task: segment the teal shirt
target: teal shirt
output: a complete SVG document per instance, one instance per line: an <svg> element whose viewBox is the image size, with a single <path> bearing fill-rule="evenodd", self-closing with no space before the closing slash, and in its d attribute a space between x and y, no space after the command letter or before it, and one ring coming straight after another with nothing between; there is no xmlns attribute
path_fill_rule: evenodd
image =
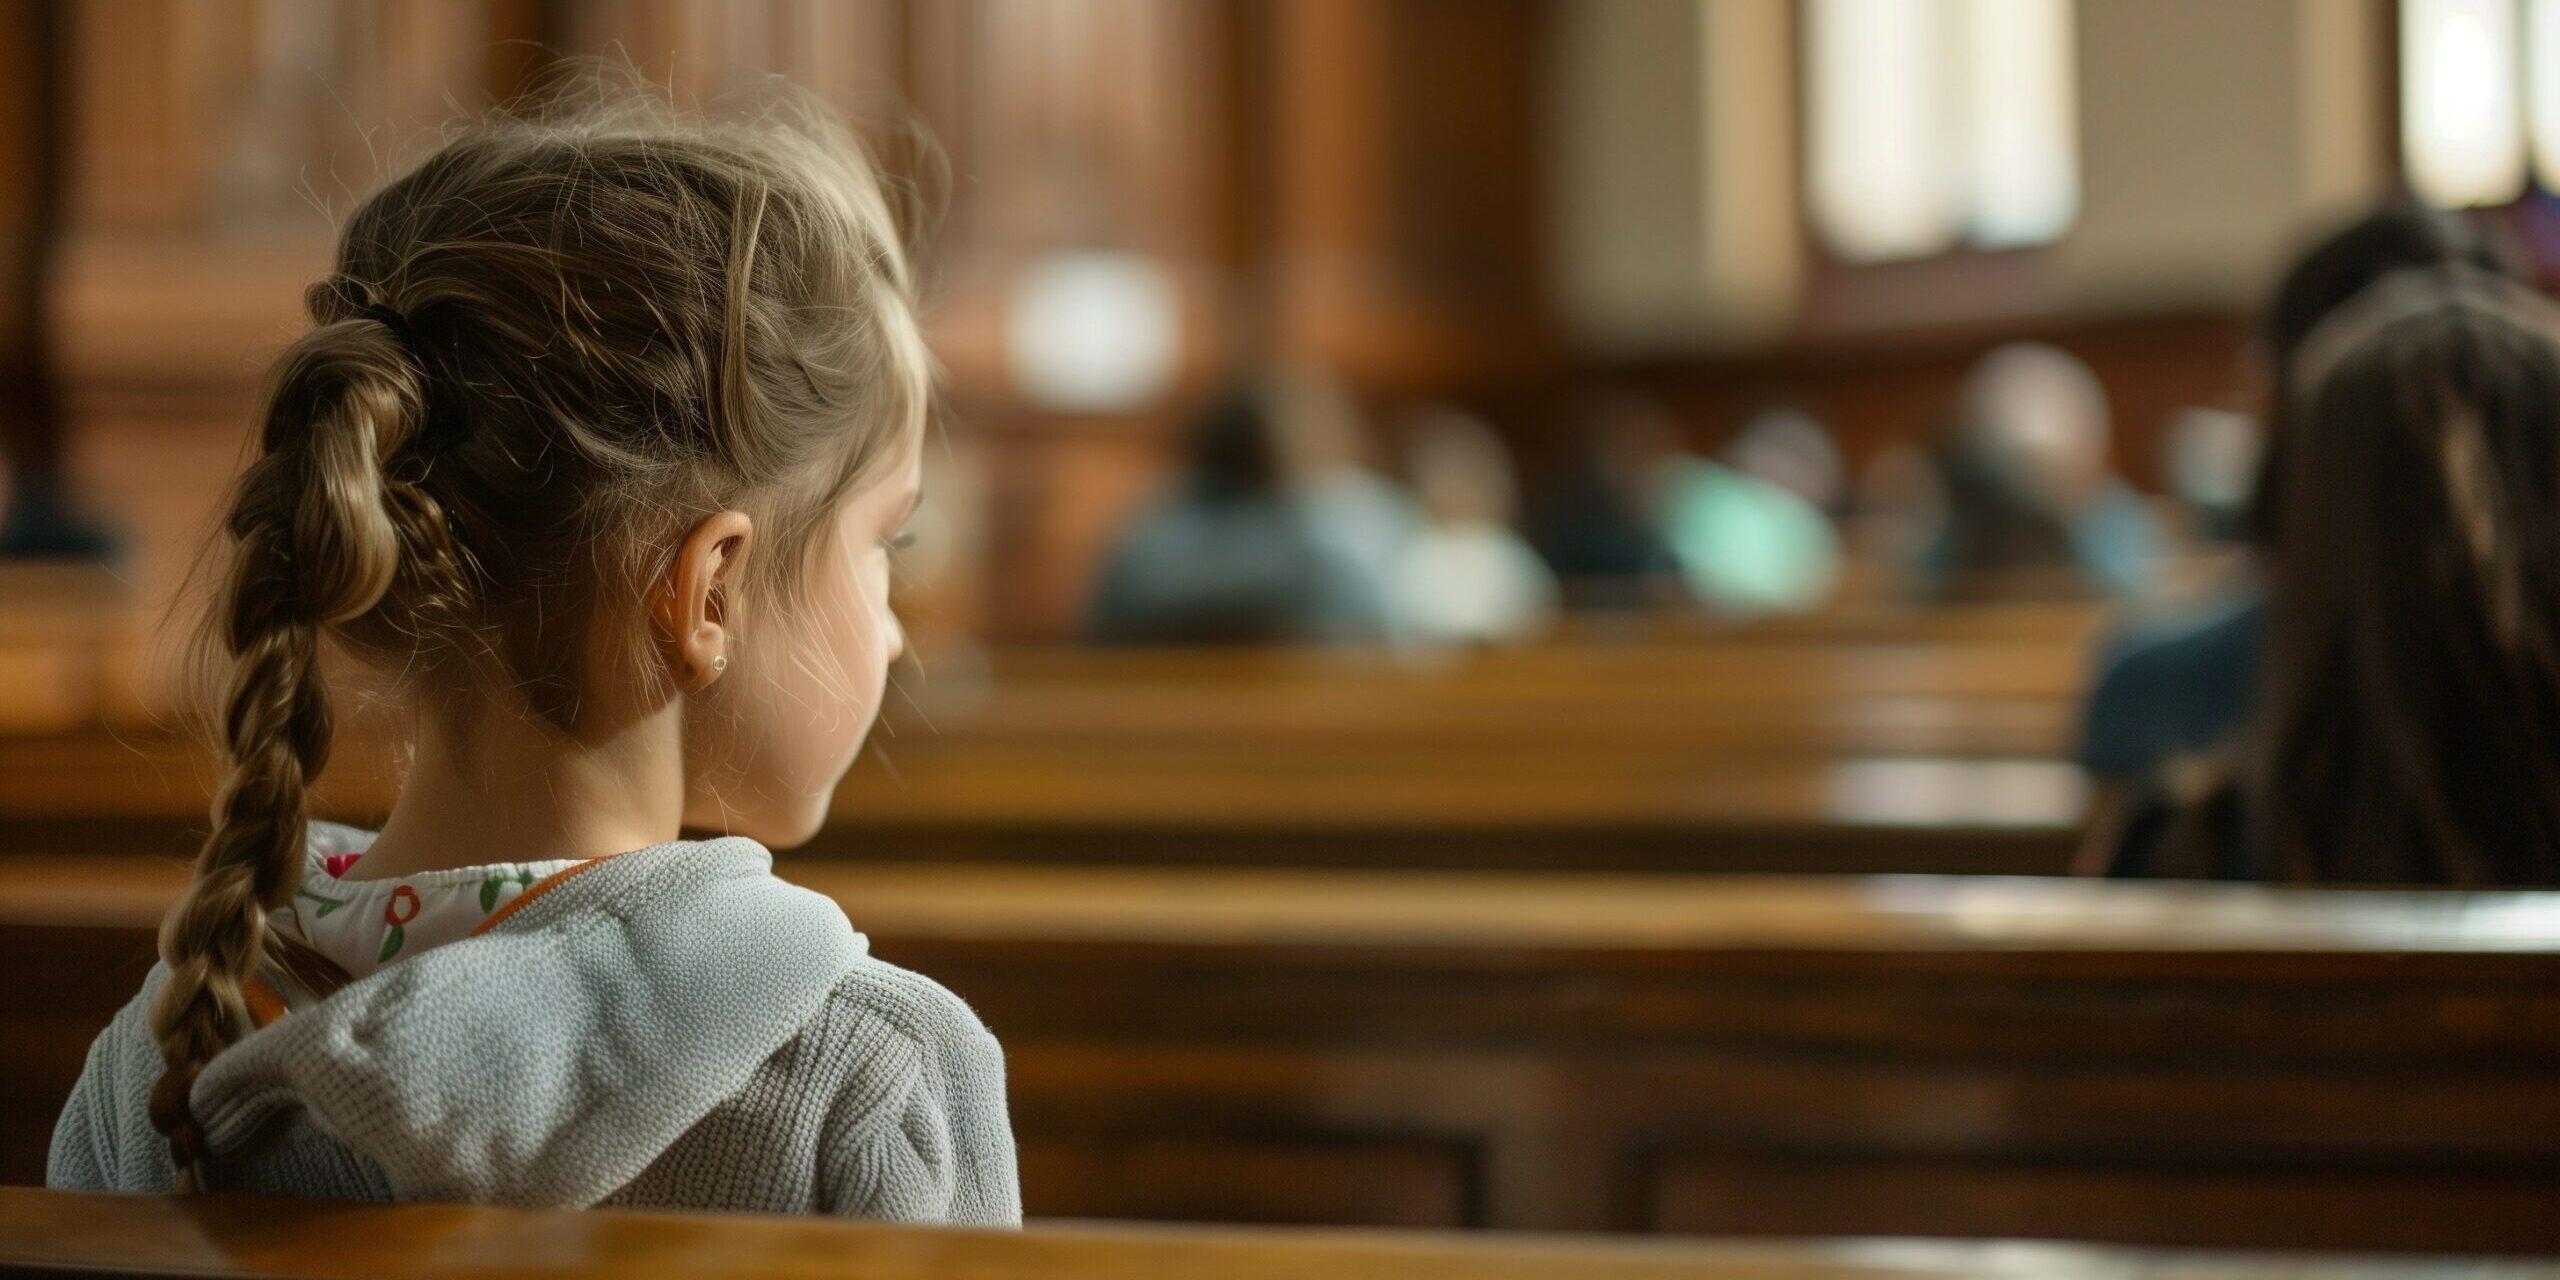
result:
<svg viewBox="0 0 2560 1280"><path fill-rule="evenodd" d="M1841 555L1838 531L1818 508L1789 490L1719 463L1697 460L1681 464L1669 482L1665 537L1693 594L1716 611L1741 615L1806 612L1820 607L1830 600L1839 578Z"/></svg>

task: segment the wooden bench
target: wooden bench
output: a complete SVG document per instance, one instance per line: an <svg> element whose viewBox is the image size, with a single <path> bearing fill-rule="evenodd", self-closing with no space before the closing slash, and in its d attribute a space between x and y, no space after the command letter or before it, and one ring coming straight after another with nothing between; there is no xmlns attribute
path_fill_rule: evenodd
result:
<svg viewBox="0 0 2560 1280"><path fill-rule="evenodd" d="M1676 1245L1427 1234L1042 1227L1022 1232L970 1231L786 1218L608 1211L572 1212L427 1205L352 1205L239 1196L180 1198L81 1194L0 1186L0 1276L257 1277L615 1277L724 1277L939 1280L1037 1276L1045 1280L1580 1280L2366 1280L2422 1280L2454 1273L2483 1280L2560 1276L2560 1268L2515 1261L2184 1255L2032 1244L1887 1241Z"/></svg>
<svg viewBox="0 0 2560 1280"><path fill-rule="evenodd" d="M1323 751L1266 751L1252 758L1169 745L1004 746L952 739L885 738L854 772L806 856L944 863L961 861L1650 870L1743 873L2056 873L2065 867L2078 833L2086 785L2075 768L2045 758L1908 756L1699 760L1536 747L1365 758ZM177 740L97 733L0 740L0 855L71 848L185 857L201 837L212 783L206 759ZM363 823L387 811L393 792L389 769L370 763L360 741L350 743L321 791L322 812Z"/></svg>
<svg viewBox="0 0 2560 1280"><path fill-rule="evenodd" d="M976 668L956 659L901 678L881 727L811 853L934 862L962 860L1859 873L1908 872L2047 873L2063 870L2078 834L2086 787L2067 755L2085 654L2043 638L1941 644L1893 640L1811 645L1741 637L1709 644L1528 650L1428 661L1377 653L1014 651ZM66 848L182 855L201 826L212 779L203 753L164 724L112 720L86 728L0 737L0 852ZM384 812L394 791L386 752L352 721L321 792L326 810L361 820Z"/></svg>
<svg viewBox="0 0 2560 1280"><path fill-rule="evenodd" d="M1950 878L1736 880L1555 874L876 866L802 860L785 873L837 898L883 956L934 975L970 1000L1005 1042L1029 1207L1036 1215L1715 1234L2037 1236L2167 1245L2560 1252L2560 895L2387 894ZM141 977L153 918L181 874L171 864L76 858L0 860L0 964L44 998L12 1004L0 1177L26 1179L88 1038Z"/></svg>
<svg viewBox="0 0 2560 1280"><path fill-rule="evenodd" d="M1857 605L1827 615L1709 631L1656 618L1589 623L1569 642L1467 655L1284 650L957 649L900 674L881 727L812 852L884 859L1792 872L2058 872L2069 863L2085 784L2067 764L2092 639L2103 617L2088 606L1995 606L1922 611ZM160 719L141 672L148 616L103 576L19 575L0 596L0 853L66 848L183 855L201 828L212 779L201 751ZM361 820L384 813L393 791L388 753L352 719L323 792L329 811Z"/></svg>

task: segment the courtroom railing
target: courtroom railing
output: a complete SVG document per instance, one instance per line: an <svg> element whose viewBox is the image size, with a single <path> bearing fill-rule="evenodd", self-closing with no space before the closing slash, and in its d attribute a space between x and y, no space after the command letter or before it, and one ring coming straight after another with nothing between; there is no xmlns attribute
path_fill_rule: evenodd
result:
<svg viewBox="0 0 2560 1280"><path fill-rule="evenodd" d="M2458 1274L2468 1280L2537 1280L2560 1275L2560 1267L2526 1261L2169 1254L2004 1242L1833 1241L1778 1244L1644 1244L1425 1234L1049 1227L1018 1233L887 1226L807 1219L598 1211L532 1211L456 1206L373 1206L229 1196L194 1198L89 1195L0 1187L0 1277L107 1275L198 1280L250 1278L565 1277L914 1280L1036 1276L1046 1280L1636 1280L2414 1280Z"/></svg>
<svg viewBox="0 0 2560 1280"><path fill-rule="evenodd" d="M1954 878L1735 880L1674 876L875 866L784 858L783 873L837 898L880 955L938 978L971 1002L1005 1045L1029 1209L1038 1216L1766 1235L2040 1236L2162 1245L2560 1252L2560 894L2377 893ZM28 1177L87 1041L148 965L151 925L183 870L173 864L78 858L0 860L0 965L46 997L7 1010L9 1127L0 1137L0 1176Z"/></svg>

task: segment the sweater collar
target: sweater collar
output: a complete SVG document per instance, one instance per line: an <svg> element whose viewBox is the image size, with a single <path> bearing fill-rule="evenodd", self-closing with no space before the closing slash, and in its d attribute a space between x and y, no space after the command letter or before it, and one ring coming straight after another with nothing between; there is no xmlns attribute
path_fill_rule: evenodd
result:
<svg viewBox="0 0 2560 1280"><path fill-rule="evenodd" d="M401 1198L585 1206L627 1184L794 1036L868 948L831 900L773 877L770 852L749 839L727 838L656 846L602 861L522 904L490 930L385 968L251 1035L210 1063L194 1087L194 1105L216 1153L233 1152L278 1115L300 1109L325 1133L380 1165Z"/></svg>

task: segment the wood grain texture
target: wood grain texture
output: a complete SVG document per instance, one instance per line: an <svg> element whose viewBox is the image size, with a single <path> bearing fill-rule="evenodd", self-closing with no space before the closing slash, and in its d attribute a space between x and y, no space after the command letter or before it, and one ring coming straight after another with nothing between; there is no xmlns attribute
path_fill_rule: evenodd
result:
<svg viewBox="0 0 2560 1280"><path fill-rule="evenodd" d="M1423 1234L1047 1227L1019 1233L886 1226L817 1220L600 1211L542 1212L459 1206L362 1206L228 1196L187 1199L85 1195L0 1187L0 1275L174 1277L498 1277L858 1276L868 1280L995 1280L1006 1277L1190 1280L1670 1280L2258 1280L2410 1280L2456 1273L2479 1280L2516 1280L2560 1274L2560 1268L2526 1262L2182 1255L2030 1244L1846 1241L1787 1244L1641 1244Z"/></svg>
<svg viewBox="0 0 2560 1280"><path fill-rule="evenodd" d="M1029 1206L1034 1215L1735 1234L2038 1236L2197 1246L2559 1251L2560 1139L2560 896L2297 891L1968 878L1729 880L1677 876L884 866L784 860L783 872L836 898L884 957L932 975L969 1000L1004 1042ZM168 862L69 858L0 860L0 959L44 998L11 1002L2 1177L27 1178L87 1041L148 965L150 922L183 873Z"/></svg>
<svg viewBox="0 0 2560 1280"><path fill-rule="evenodd" d="M1899 624L1852 612L1830 632L1806 622L1767 635L1693 636L1432 658L1387 653L1002 651L977 663L955 659L900 673L889 712L810 853L867 860L1576 868L1759 872L2055 872L2067 863L2085 793L2067 755L2093 615L2084 610ZM69 604L0 609L0 669L25 669L28 681L0 689L0 721L25 728L0 740L0 853L66 847L180 854L202 823L213 772L201 752L133 691L142 682L132 624L66 631ZM365 823L386 811L397 780L384 728L351 716L319 791L321 813Z"/></svg>

